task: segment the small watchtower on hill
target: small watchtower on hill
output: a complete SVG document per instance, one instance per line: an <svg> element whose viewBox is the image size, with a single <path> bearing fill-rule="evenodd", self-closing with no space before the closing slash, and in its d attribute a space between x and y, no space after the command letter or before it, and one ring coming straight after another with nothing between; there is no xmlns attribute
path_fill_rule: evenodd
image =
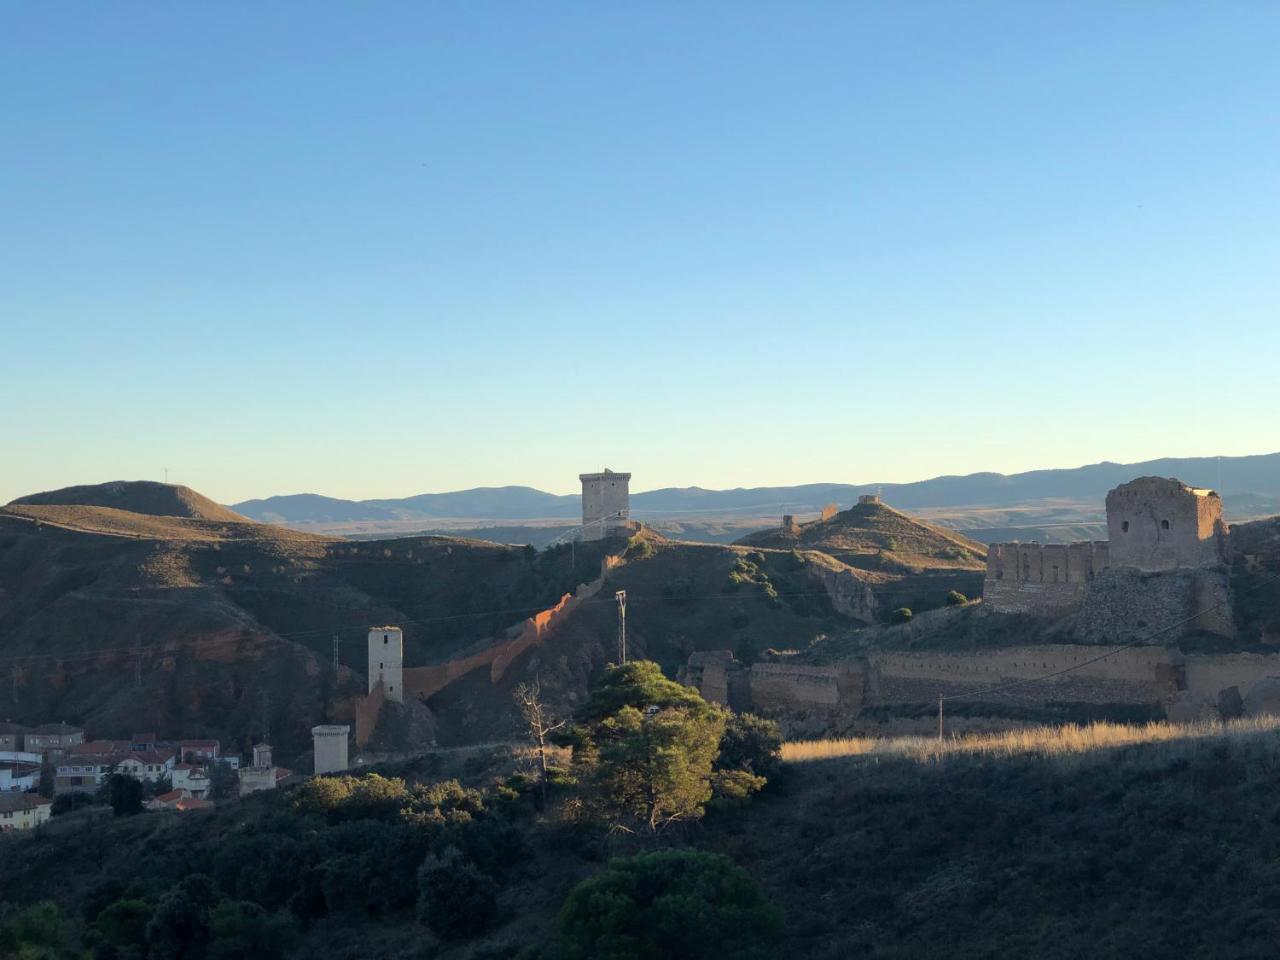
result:
<svg viewBox="0 0 1280 960"><path fill-rule="evenodd" d="M403 703L403 633L401 628L393 626L371 627L368 636L368 693L372 693L381 682L386 700Z"/></svg>
<svg viewBox="0 0 1280 960"><path fill-rule="evenodd" d="M582 540L603 540L619 530L629 530L629 489L630 473L616 473L606 468L603 472L579 474L582 487Z"/></svg>

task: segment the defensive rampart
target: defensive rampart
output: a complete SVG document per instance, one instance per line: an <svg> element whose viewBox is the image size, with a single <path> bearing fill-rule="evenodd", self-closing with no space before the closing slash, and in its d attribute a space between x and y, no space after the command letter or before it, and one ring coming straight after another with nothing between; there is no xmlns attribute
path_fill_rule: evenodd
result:
<svg viewBox="0 0 1280 960"><path fill-rule="evenodd" d="M768 715L818 717L830 723L852 720L867 708L934 705L941 695L992 708L993 716L1003 707L1042 708L1055 703L1142 706L1162 709L1178 719L1211 716L1233 688L1239 699L1249 703L1249 693L1280 676L1280 654L1185 655L1174 647L1144 646L1121 649L1101 661L1096 645L1052 644L959 653L884 651L834 665L770 662L745 667L726 650L694 654L681 678L710 698L739 710L753 710Z"/></svg>
<svg viewBox="0 0 1280 960"><path fill-rule="evenodd" d="M441 664L404 669L404 689L412 696L427 699L461 677L477 669L489 666L490 681L497 684L513 662L529 649L541 643L567 617L582 604L599 593L609 572L623 562L620 557L606 556L602 562L600 574L595 580L579 586L573 594L566 594L553 606L537 613L507 631L506 637L473 652Z"/></svg>
<svg viewBox="0 0 1280 960"><path fill-rule="evenodd" d="M1014 543L994 544L988 548L987 569L983 592L984 603L998 612L1058 615L1070 611L1082 602L1090 584L1098 574L1109 567L1109 545L1106 541L1086 542L1066 544Z"/></svg>

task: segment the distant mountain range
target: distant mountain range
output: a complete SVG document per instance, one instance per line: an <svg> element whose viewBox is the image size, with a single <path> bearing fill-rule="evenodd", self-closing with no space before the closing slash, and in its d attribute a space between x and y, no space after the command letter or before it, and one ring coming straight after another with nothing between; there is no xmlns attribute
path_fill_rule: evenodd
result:
<svg viewBox="0 0 1280 960"><path fill-rule="evenodd" d="M1280 453L1244 457L1170 458L1131 464L1105 462L1071 469L1040 470L1011 475L988 473L941 477L905 484L861 484L818 483L793 486L709 490L697 487L659 489L631 494L632 515L642 519L693 517L755 517L816 512L830 502L847 507L863 494L881 493L886 503L905 510L969 506L996 507L1054 499L1101 503L1109 488L1143 475L1171 476L1196 486L1212 487L1222 493L1229 512L1267 512L1280 503ZM277 496L230 505L235 512L256 520L290 524L376 523L452 519L499 520L541 520L572 519L580 514L579 495L555 495L524 486L505 486L391 499L352 501L311 494Z"/></svg>

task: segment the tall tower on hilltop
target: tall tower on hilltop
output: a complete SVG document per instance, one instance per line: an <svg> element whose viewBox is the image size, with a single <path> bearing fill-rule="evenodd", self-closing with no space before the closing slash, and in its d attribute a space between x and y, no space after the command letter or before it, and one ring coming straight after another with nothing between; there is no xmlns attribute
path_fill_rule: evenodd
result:
<svg viewBox="0 0 1280 960"><path fill-rule="evenodd" d="M583 540L603 540L620 529L629 529L629 487L630 473L616 473L606 468L603 472L580 474L582 494Z"/></svg>
<svg viewBox="0 0 1280 960"><path fill-rule="evenodd" d="M403 636L401 628L393 626L371 627L368 637L368 692L372 693L380 681L383 685L383 690L387 700L403 703Z"/></svg>
<svg viewBox="0 0 1280 960"><path fill-rule="evenodd" d="M1175 479L1144 476L1110 490L1106 499L1111 567L1129 567L1148 572L1219 565L1225 561L1227 528L1222 518L1222 506L1220 496L1212 490L1191 487Z"/></svg>

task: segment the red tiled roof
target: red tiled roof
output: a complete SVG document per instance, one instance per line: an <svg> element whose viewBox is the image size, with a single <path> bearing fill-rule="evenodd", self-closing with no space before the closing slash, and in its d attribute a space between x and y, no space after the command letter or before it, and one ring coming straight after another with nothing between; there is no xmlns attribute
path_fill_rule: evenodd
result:
<svg viewBox="0 0 1280 960"><path fill-rule="evenodd" d="M31 810L38 807L51 805L52 801L34 794L11 792L0 792L0 811L10 812Z"/></svg>

